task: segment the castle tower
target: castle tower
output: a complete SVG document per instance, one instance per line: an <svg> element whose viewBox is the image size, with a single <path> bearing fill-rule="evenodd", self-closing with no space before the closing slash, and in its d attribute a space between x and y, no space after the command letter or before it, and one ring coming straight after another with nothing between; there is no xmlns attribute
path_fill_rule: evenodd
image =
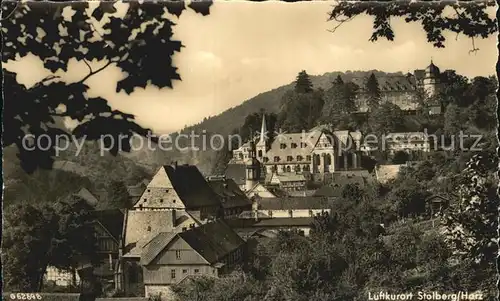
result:
<svg viewBox="0 0 500 301"><path fill-rule="evenodd" d="M255 145L253 141L250 141L250 152L249 157L245 162L246 176L245 191L248 191L252 189L258 182L260 178L260 164L256 157L256 149Z"/></svg>
<svg viewBox="0 0 500 301"><path fill-rule="evenodd" d="M439 68L435 65L433 63L432 58L430 64L425 70L425 74L423 80L423 87L428 96L431 97L437 94L439 91L440 79L439 81L440 72Z"/></svg>
<svg viewBox="0 0 500 301"><path fill-rule="evenodd" d="M257 144L256 149L257 153L256 157L262 162L264 156L265 156L267 149L267 130L265 118L265 114L263 114L261 127L260 134L260 138Z"/></svg>

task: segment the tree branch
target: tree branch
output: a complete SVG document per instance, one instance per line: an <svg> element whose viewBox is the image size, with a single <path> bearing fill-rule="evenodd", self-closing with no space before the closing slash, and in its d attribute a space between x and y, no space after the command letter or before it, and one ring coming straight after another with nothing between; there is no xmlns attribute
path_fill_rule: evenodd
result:
<svg viewBox="0 0 500 301"><path fill-rule="evenodd" d="M118 61L116 60L109 60L105 65L98 69L94 71L93 72L91 68L90 70L92 71L82 79L76 83L82 83L84 82L93 75L94 75L105 69L107 67L113 63L115 63Z"/></svg>
<svg viewBox="0 0 500 301"><path fill-rule="evenodd" d="M2 22L9 19L17 10L19 7L19 5L20 1L16 1L16 5L14 9L7 15L7 17L0 19L0 22Z"/></svg>
<svg viewBox="0 0 500 301"><path fill-rule="evenodd" d="M84 63L86 64L89 69L89 72L92 73L93 71L89 63L88 63L86 59L83 59Z"/></svg>
<svg viewBox="0 0 500 301"><path fill-rule="evenodd" d="M334 20L339 23L332 29L333 30L328 29L329 32L334 33L340 26L346 22L348 22L352 20L357 15L341 20L340 20L335 17L333 17L333 21Z"/></svg>

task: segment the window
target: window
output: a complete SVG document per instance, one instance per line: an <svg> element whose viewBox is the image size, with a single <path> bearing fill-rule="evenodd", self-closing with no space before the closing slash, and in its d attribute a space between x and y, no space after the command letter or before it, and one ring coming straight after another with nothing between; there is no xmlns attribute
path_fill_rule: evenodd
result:
<svg viewBox="0 0 500 301"><path fill-rule="evenodd" d="M176 203L176 201L177 200L173 199L173 203Z"/></svg>
<svg viewBox="0 0 500 301"><path fill-rule="evenodd" d="M280 157L279 156L275 156L274 158L274 162L279 162L280 161Z"/></svg>
<svg viewBox="0 0 500 301"><path fill-rule="evenodd" d="M296 165L295 167L295 171L297 172L301 172L301 170L300 165Z"/></svg>
<svg viewBox="0 0 500 301"><path fill-rule="evenodd" d="M313 217L314 213L313 215L313 210L309 210L309 216L312 217Z"/></svg>
<svg viewBox="0 0 500 301"><path fill-rule="evenodd" d="M148 232L152 231L151 230L151 226L148 226L147 229Z"/></svg>
<svg viewBox="0 0 500 301"><path fill-rule="evenodd" d="M160 199L160 203L163 203L163 199Z"/></svg>
<svg viewBox="0 0 500 301"><path fill-rule="evenodd" d="M185 231L187 231L187 227L183 227L182 229L183 233Z"/></svg>
<svg viewBox="0 0 500 301"><path fill-rule="evenodd" d="M180 250L176 250L175 253L177 261L178 260L182 259L181 258L181 251Z"/></svg>
<svg viewBox="0 0 500 301"><path fill-rule="evenodd" d="M263 155L262 150L259 150L258 153L258 157L262 157Z"/></svg>
<svg viewBox="0 0 500 301"><path fill-rule="evenodd" d="M187 274L188 270L187 269L183 269L182 272L183 274Z"/></svg>
<svg viewBox="0 0 500 301"><path fill-rule="evenodd" d="M144 198L143 201L146 202L147 200L147 198Z"/></svg>
<svg viewBox="0 0 500 301"><path fill-rule="evenodd" d="M271 217L272 217L273 213L272 210L269 210L268 212L268 216Z"/></svg>
<svg viewBox="0 0 500 301"><path fill-rule="evenodd" d="M287 172L291 172L291 167L289 166L287 166L286 169Z"/></svg>
<svg viewBox="0 0 500 301"><path fill-rule="evenodd" d="M147 192L151 192L149 188L147 191Z"/></svg>
<svg viewBox="0 0 500 301"><path fill-rule="evenodd" d="M264 157L263 160L263 161L267 163L269 160L269 158L268 157Z"/></svg>
<svg viewBox="0 0 500 301"><path fill-rule="evenodd" d="M293 161L293 157L291 156L287 156L287 162L289 162Z"/></svg>
<svg viewBox="0 0 500 301"><path fill-rule="evenodd" d="M282 166L282 171L285 172L286 172L286 166Z"/></svg>
<svg viewBox="0 0 500 301"><path fill-rule="evenodd" d="M286 148L286 144L282 143L280 145L280 149L285 149Z"/></svg>
<svg viewBox="0 0 500 301"><path fill-rule="evenodd" d="M293 211L291 210L289 210L289 216L292 217L293 217Z"/></svg>
<svg viewBox="0 0 500 301"><path fill-rule="evenodd" d="M300 155L297 156L297 161L302 161L303 159L304 158Z"/></svg>
<svg viewBox="0 0 500 301"><path fill-rule="evenodd" d="M295 143L291 143L291 148L293 149L297 148L297 144Z"/></svg>
<svg viewBox="0 0 500 301"><path fill-rule="evenodd" d="M306 161L311 161L311 156L309 155L306 156Z"/></svg>
<svg viewBox="0 0 500 301"><path fill-rule="evenodd" d="M176 272L173 268L173 270L171 270L171 279L175 279L176 277Z"/></svg>
<svg viewBox="0 0 500 301"><path fill-rule="evenodd" d="M199 273L199 269L194 269L194 273L197 273L195 274Z"/></svg>

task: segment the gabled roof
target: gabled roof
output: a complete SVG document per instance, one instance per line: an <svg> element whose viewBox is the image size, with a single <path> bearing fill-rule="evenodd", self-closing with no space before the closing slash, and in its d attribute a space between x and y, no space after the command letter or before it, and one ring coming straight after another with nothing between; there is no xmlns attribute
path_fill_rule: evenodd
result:
<svg viewBox="0 0 500 301"><path fill-rule="evenodd" d="M282 162L288 162L284 160L289 156L291 156L294 163L297 159L297 156L302 156L303 158L301 162L306 163L306 156L311 154L318 141L323 133L322 131L318 130L313 130L315 131L300 133L291 133L281 134L275 138L270 147L269 151L265 155L269 160L268 164L273 164L273 158L276 156L281 158ZM281 144L285 144L287 146L285 148L281 148ZM292 143L296 144L296 148L292 148Z"/></svg>
<svg viewBox="0 0 500 301"><path fill-rule="evenodd" d="M239 185L244 185L246 180L246 168L244 164L228 164L227 169L226 167L225 174L226 178L233 179L236 184Z"/></svg>
<svg viewBox="0 0 500 301"><path fill-rule="evenodd" d="M92 212L96 219L106 230L108 232L118 241L122 234L124 218L124 214L121 210L117 209L112 209L108 210L97 210Z"/></svg>
<svg viewBox="0 0 500 301"><path fill-rule="evenodd" d="M151 263L158 255L172 240L178 233L172 232L161 232L156 236L144 246L141 255L140 263L143 265L147 265Z"/></svg>
<svg viewBox="0 0 500 301"><path fill-rule="evenodd" d="M141 264L146 265L150 264L168 245L173 239L177 237L183 240L210 264L214 264L227 255L240 247L245 243L243 239L222 220L218 220L186 231L175 234L169 233L160 233L145 246L144 251L141 255Z"/></svg>
<svg viewBox="0 0 500 301"><path fill-rule="evenodd" d="M207 181L209 185L220 198L221 203L224 208L231 208L238 207L251 206L251 202L245 194L238 186L233 179L215 179Z"/></svg>
<svg viewBox="0 0 500 301"><path fill-rule="evenodd" d="M210 187L205 179L196 166L187 165L165 166L161 167L148 185L146 190L143 195L147 200L147 207L163 207L161 194L166 193L163 189L174 189L181 201L187 209L193 209L203 207L220 205L218 197ZM142 205L138 203L135 206ZM146 202L141 199L141 202Z"/></svg>

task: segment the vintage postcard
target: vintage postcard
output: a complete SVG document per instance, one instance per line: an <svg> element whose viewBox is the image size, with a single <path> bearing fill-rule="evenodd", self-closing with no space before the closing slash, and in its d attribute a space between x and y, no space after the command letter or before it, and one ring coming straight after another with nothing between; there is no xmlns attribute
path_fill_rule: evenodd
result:
<svg viewBox="0 0 500 301"><path fill-rule="evenodd" d="M3 300L154 301L242 301L497 300L498 207L497 110L497 7L494 1L456 2L426 1L347 2L343 1L171 1L83 2L3 1L2 6L2 123L3 183L2 272Z"/></svg>

